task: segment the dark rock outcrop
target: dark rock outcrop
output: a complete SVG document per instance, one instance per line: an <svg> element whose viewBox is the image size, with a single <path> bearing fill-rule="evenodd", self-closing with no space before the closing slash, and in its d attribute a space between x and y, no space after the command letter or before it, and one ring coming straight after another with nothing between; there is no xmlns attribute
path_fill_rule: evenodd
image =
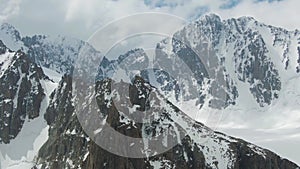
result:
<svg viewBox="0 0 300 169"><path fill-rule="evenodd" d="M11 139L15 138L22 128L23 124L26 119L33 119L39 116L40 112L41 103L45 95L44 90L41 85L40 81L47 78L44 74L42 69L36 64L29 59L24 53L20 51L14 52L5 47L0 40L0 56L4 59L2 63L0 63L1 70L0 85L0 142L8 143Z"/></svg>

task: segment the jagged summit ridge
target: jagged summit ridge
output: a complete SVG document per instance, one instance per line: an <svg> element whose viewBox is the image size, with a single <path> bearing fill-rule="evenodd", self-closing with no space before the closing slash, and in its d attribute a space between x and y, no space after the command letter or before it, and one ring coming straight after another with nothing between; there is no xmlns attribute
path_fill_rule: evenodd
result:
<svg viewBox="0 0 300 169"><path fill-rule="evenodd" d="M20 50L24 52L36 63L43 67L49 68L57 72L62 74L66 73L70 74L72 71L74 63L78 56L82 47L86 47L85 52L89 51L90 53L89 55L95 54L96 55L101 55L101 53L85 42L81 40L74 38L62 36L60 35L56 36L40 35L26 36L22 37L18 31L12 25L5 23L1 24L0 34L1 40L11 49L15 51Z"/></svg>

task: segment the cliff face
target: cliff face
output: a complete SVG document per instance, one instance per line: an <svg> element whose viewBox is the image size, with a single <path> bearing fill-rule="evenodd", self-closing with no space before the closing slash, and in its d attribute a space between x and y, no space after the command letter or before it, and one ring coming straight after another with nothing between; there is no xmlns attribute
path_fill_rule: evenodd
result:
<svg viewBox="0 0 300 169"><path fill-rule="evenodd" d="M18 134L22 128L23 124L26 119L33 119L39 116L40 112L41 103L45 95L44 90L41 85L40 81L48 78L44 74L42 69L35 63L30 60L27 55L20 51L15 52L11 51L0 41L0 50L1 60L0 67L1 71L0 82L0 102L0 143L9 143L11 139L14 139Z"/></svg>

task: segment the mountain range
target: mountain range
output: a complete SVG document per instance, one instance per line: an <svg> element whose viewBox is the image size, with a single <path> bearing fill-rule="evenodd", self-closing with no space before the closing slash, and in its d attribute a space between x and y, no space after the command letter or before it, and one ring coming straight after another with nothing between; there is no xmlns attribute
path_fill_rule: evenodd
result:
<svg viewBox="0 0 300 169"><path fill-rule="evenodd" d="M154 56L149 56L143 48L132 49L114 59L108 58L85 41L62 36L55 37L40 35L22 37L12 25L5 23L0 26L0 168L90 168L216 168L220 169L231 168L253 169L268 168L292 169L300 168L295 163L283 158L268 150L238 138L232 137L214 130L217 123L194 118L201 112L215 115L209 120L220 120L220 112L231 121L236 110L252 113L248 110L256 111L264 117L273 115L280 117L295 117L291 124L300 119L294 112L300 109L300 91L297 87L300 81L300 30L291 31L261 23L250 17L233 18L224 21L218 15L208 14L178 30L171 38L166 38L156 44ZM124 135L142 139L141 143L133 143L125 147L123 140L110 140L108 135L92 130L86 131L78 115L83 115L76 108L79 104L84 112L86 122L92 123L99 127L97 119L89 118L89 104L79 102L78 98L82 97L76 88L81 84L73 77L74 65L83 47L88 54L103 57L97 73L95 88L96 100L102 120L116 131ZM138 152L143 158L122 157L97 146L96 140L106 138L105 144L117 145L127 153L138 147L144 147ZM151 118L151 123L136 122L132 119L130 110L134 108L142 112L151 112L141 119L145 121ZM151 154L150 141L163 149L171 144L175 145L160 154ZM133 103L131 107L123 107L116 101L117 97L122 101ZM149 60L153 60L154 69L140 69L149 66ZM109 88L113 85L118 87L117 91ZM294 98L287 100L287 95ZM82 74L84 78L90 74ZM125 78L122 73L130 78ZM149 101L150 95L153 102Z"/></svg>

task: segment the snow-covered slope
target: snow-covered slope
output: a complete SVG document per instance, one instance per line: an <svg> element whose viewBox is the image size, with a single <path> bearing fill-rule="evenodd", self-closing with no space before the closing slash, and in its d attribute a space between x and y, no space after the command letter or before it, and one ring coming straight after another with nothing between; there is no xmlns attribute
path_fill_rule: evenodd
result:
<svg viewBox="0 0 300 169"><path fill-rule="evenodd" d="M21 51L14 52L9 49L0 40L0 49L1 47L0 58L1 62L0 67L1 72L0 81L1 82L0 103L1 110L0 117L0 168L8 169L17 168L30 168L35 165L34 161L40 148L48 138L48 127L43 117L44 114L48 105L49 96L57 85L55 81L49 79L48 74L52 77L54 77L55 73L49 74L51 73L44 74L42 69L38 65L34 63Z"/></svg>
<svg viewBox="0 0 300 169"><path fill-rule="evenodd" d="M1 50L0 65L1 65L0 70L0 78L4 75L5 71L12 65L14 60L13 61L13 57L14 57L16 53L11 51L8 51L4 46L2 42L3 41L0 41L1 45L0 43L1 47L2 45Z"/></svg>
<svg viewBox="0 0 300 169"><path fill-rule="evenodd" d="M0 168L7 169L18 169L23 168L21 169L31 168L36 165L35 161L38 156L38 152L44 143L48 140L49 136L48 132L49 128L44 118L45 113L49 103L49 97L53 90L57 87L58 83L47 80L43 80L41 83L45 91L45 99L41 102L40 116L32 120L27 119L23 125L22 129L15 139L11 140L10 144L0 144L0 159L1 163Z"/></svg>

